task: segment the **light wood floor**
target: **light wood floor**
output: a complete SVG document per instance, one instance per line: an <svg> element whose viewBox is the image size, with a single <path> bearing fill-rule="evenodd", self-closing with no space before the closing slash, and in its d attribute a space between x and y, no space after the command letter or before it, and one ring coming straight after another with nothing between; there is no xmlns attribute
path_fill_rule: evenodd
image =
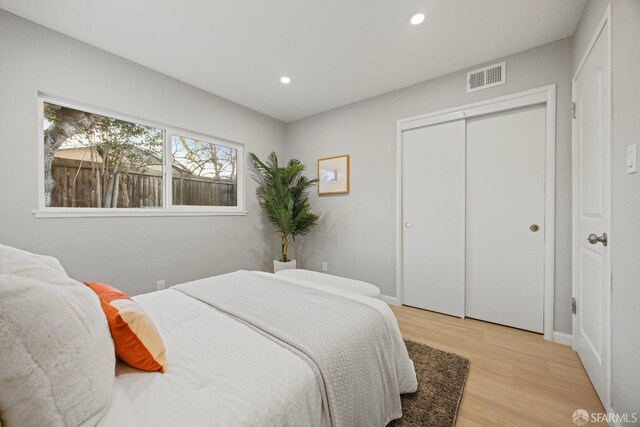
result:
<svg viewBox="0 0 640 427"><path fill-rule="evenodd" d="M404 338L414 340L442 350L455 353L470 359L471 365L458 416L457 426L575 426L571 417L575 410L581 408L591 413L605 411L576 353L568 346L545 341L541 335L470 319L461 319L409 307L392 306Z"/></svg>

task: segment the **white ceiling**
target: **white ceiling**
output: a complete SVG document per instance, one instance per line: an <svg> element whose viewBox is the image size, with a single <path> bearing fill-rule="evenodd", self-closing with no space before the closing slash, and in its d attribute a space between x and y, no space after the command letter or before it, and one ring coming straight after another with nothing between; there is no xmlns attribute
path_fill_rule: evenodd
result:
<svg viewBox="0 0 640 427"><path fill-rule="evenodd" d="M207 0L119 0L0 0L0 7L28 19L283 121L294 120L403 87L573 35L586 0ZM426 18L422 26L409 25L410 16L419 12L425 13ZM278 80L284 74L293 79L287 87Z"/></svg>

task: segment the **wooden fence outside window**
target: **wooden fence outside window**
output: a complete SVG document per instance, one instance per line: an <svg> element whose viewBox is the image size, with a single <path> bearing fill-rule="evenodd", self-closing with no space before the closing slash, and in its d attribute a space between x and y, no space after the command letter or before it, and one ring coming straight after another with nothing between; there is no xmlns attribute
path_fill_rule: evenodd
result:
<svg viewBox="0 0 640 427"><path fill-rule="evenodd" d="M51 207L100 207L99 201L103 200L104 189L98 172L99 166L92 167L91 162L81 162L77 160L55 158L52 167L52 173L55 184L52 193L52 200ZM174 172L172 180L173 205L202 206L237 206L237 187L235 182L221 180L217 181L207 178L182 174ZM119 189L117 201L117 208L145 208L162 207L162 174L158 171L148 170L143 173L129 171L120 173L118 181Z"/></svg>

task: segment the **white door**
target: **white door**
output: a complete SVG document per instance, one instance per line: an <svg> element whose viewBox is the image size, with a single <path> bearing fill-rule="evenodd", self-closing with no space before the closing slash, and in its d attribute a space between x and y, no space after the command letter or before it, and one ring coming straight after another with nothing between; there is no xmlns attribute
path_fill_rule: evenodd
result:
<svg viewBox="0 0 640 427"><path fill-rule="evenodd" d="M604 236L610 232L610 202L611 198L610 179L610 133L611 95L609 57L609 24L607 23L597 39L584 64L574 79L573 98L576 105L576 116L573 129L574 139L574 237L574 296L577 308L574 320L574 346L588 374L605 407L609 408L609 371L610 339L609 330L610 308L610 246L605 245Z"/></svg>
<svg viewBox="0 0 640 427"><path fill-rule="evenodd" d="M402 138L403 184L403 303L408 305L457 316L464 316L465 232L465 124L464 119L405 131Z"/></svg>
<svg viewBox="0 0 640 427"><path fill-rule="evenodd" d="M466 316L541 333L543 332L545 197L545 105L540 105L468 119L467 125L467 189Z"/></svg>

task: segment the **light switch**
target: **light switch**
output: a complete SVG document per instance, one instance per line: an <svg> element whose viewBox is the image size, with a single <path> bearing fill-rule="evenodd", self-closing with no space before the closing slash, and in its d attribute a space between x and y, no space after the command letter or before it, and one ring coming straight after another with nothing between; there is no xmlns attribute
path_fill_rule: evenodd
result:
<svg viewBox="0 0 640 427"><path fill-rule="evenodd" d="M632 174L637 172L637 161L636 144L632 144L627 147L627 172L628 174Z"/></svg>

